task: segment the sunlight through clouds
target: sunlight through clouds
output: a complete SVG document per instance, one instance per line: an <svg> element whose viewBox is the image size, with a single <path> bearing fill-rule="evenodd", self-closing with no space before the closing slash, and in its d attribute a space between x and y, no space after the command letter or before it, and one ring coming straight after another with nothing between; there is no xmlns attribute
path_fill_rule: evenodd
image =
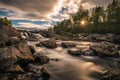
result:
<svg viewBox="0 0 120 80"><path fill-rule="evenodd" d="M21 20L25 21L23 20L38 21L48 21L50 25L53 22L51 21L57 22L55 23L62 21L62 20L70 18L70 15L76 13L79 7L79 6L83 6L84 9L90 9L96 6L100 5L104 5L113 0L0 0L0 16L5 16L9 18L7 19L14 20ZM45 25L39 24L35 24L38 26L43 26ZM32 24L34 23L31 23L32 27L33 26ZM16 26L14 23L13 25L15 25L14 27ZM24 23L27 24L29 23ZM19 26L21 26L20 24ZM2 10L3 9L5 10ZM30 27L30 24L29 25Z"/></svg>

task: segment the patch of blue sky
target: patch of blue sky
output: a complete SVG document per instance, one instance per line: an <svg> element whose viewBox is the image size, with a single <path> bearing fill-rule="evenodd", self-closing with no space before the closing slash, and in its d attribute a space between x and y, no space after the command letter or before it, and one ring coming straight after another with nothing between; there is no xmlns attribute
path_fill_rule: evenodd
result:
<svg viewBox="0 0 120 80"><path fill-rule="evenodd" d="M13 16L18 13L16 12L15 11L4 8L0 8L0 16L7 16L5 17Z"/></svg>

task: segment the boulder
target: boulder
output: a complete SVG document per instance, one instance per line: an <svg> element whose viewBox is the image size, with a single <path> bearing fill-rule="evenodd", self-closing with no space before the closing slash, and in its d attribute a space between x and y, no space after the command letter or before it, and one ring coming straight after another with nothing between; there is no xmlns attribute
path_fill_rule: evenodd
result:
<svg viewBox="0 0 120 80"><path fill-rule="evenodd" d="M6 41L7 41L12 37L16 37L20 38L20 33L13 28L11 27L6 26L2 25L4 26L0 26L0 42L2 42L6 43Z"/></svg>
<svg viewBox="0 0 120 80"><path fill-rule="evenodd" d="M36 45L35 43L36 47L42 47L42 44L41 43L37 43Z"/></svg>
<svg viewBox="0 0 120 80"><path fill-rule="evenodd" d="M94 54L93 50L87 49L89 50L86 50L78 48L79 49L75 48L71 48L73 49L69 49L68 52L70 54L76 56L84 55L85 56L95 56L95 52Z"/></svg>
<svg viewBox="0 0 120 80"><path fill-rule="evenodd" d="M69 48L76 47L77 44L70 42L62 42L61 45L63 48Z"/></svg>
<svg viewBox="0 0 120 80"><path fill-rule="evenodd" d="M36 51L34 47L35 46L29 46L29 48L32 54L34 54Z"/></svg>
<svg viewBox="0 0 120 80"><path fill-rule="evenodd" d="M91 46L90 45L90 49L94 51L95 52L97 56L106 57L119 57L120 56L119 53L118 46L114 44L107 42L101 42L101 43Z"/></svg>
<svg viewBox="0 0 120 80"><path fill-rule="evenodd" d="M50 61L49 57L45 56L36 56L34 63L35 62L40 64L44 64L49 62Z"/></svg>
<svg viewBox="0 0 120 80"><path fill-rule="evenodd" d="M22 59L23 60L34 60L34 59L30 51L28 46L25 44L19 43L21 44L16 45L16 47L12 46L3 48L0 48L0 64L3 64L1 65L0 65L0 69L5 70L8 68L12 67L15 63Z"/></svg>
<svg viewBox="0 0 120 80"><path fill-rule="evenodd" d="M26 44L28 43L21 43L17 45L15 45L15 48L21 53L23 57L21 57L19 58L25 59L34 60L33 56L28 45ZM13 51L14 51L14 50L13 49Z"/></svg>
<svg viewBox="0 0 120 80"><path fill-rule="evenodd" d="M40 42L42 46L47 47L45 48L50 48L50 49L58 47L57 46L56 41L52 39L48 40Z"/></svg>
<svg viewBox="0 0 120 80"><path fill-rule="evenodd" d="M117 44L120 44L120 35L118 35L113 38L113 42Z"/></svg>
<svg viewBox="0 0 120 80"><path fill-rule="evenodd" d="M42 80L50 80L50 74L48 68L44 66L44 67L41 68L42 78Z"/></svg>
<svg viewBox="0 0 120 80"><path fill-rule="evenodd" d="M15 36L16 37L11 37L5 44L5 46L9 46L20 43L20 39L19 38Z"/></svg>
<svg viewBox="0 0 120 80"><path fill-rule="evenodd" d="M77 49L76 48L68 50L68 53L75 56L80 56L82 54L82 50L81 49Z"/></svg>

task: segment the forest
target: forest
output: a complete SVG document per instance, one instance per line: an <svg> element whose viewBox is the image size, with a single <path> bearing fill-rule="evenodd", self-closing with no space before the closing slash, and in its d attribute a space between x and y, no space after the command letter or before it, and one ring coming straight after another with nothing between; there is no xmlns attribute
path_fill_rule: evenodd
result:
<svg viewBox="0 0 120 80"><path fill-rule="evenodd" d="M58 22L55 26L54 24L53 30L51 27L51 29L49 28L50 31L52 29L56 34L60 34L62 32L66 32L74 34L81 33L94 33L105 34L107 33L120 34L120 1L118 0L113 0L113 2L108 5L107 6L107 7L100 6L96 7L91 10L85 10L81 5L79 8L77 12L78 13L73 14L69 17L72 17L66 20L61 21L63 22Z"/></svg>

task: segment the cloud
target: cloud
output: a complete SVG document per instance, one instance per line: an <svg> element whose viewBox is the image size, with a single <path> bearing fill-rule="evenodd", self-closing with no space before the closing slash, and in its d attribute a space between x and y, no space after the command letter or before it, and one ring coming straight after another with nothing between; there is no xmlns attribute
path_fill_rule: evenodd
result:
<svg viewBox="0 0 120 80"><path fill-rule="evenodd" d="M49 23L50 25L59 21L61 21L65 19L68 19L69 18L71 14L76 13L80 5L81 5L86 9L90 9L96 6L101 5L105 5L112 1L113 0L0 0L0 16L7 16L11 21L12 19L12 23L16 26L17 25L22 26L26 26L30 25L36 27L37 29L38 25L40 27L47 26ZM34 21L38 21L38 23L43 23L43 21L49 22L44 24L38 24L34 23ZM18 22L15 22L16 21ZM29 22L26 22L27 21Z"/></svg>
<svg viewBox="0 0 120 80"><path fill-rule="evenodd" d="M57 4L58 0L0 0L0 5L1 3L2 7L8 8L16 11L20 11L17 13L22 15L16 15L19 17L24 17L33 18L37 18L41 19L46 18L46 15L52 12L55 5Z"/></svg>
<svg viewBox="0 0 120 80"><path fill-rule="evenodd" d="M27 19L25 18L29 19L50 20L54 19L55 20L61 20L69 18L69 14L71 14L77 12L79 6L82 5L85 9L89 9L94 7L98 5L102 5L106 4L111 1L113 0L0 0L0 5L5 8L9 10L15 11L18 14L14 14L10 12L8 13L10 14L8 14L10 18L15 18L13 19L19 18L20 20L20 18L24 19L22 18Z"/></svg>
<svg viewBox="0 0 120 80"><path fill-rule="evenodd" d="M20 25L15 27L23 27L27 29L48 29L46 28L51 27L51 24L43 24L41 25L33 23L27 22L19 22L18 25Z"/></svg>

